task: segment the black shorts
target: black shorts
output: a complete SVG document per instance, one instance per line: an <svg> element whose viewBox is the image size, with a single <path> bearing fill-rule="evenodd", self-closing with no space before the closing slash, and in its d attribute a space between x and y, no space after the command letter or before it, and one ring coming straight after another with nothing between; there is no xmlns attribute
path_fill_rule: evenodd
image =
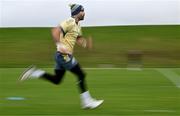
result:
<svg viewBox="0 0 180 116"><path fill-rule="evenodd" d="M74 66L78 64L77 60L72 56L74 55L67 54L63 54L59 52L56 52L55 54L55 58L56 64L55 69L60 70L65 70L63 69L70 70L74 67Z"/></svg>

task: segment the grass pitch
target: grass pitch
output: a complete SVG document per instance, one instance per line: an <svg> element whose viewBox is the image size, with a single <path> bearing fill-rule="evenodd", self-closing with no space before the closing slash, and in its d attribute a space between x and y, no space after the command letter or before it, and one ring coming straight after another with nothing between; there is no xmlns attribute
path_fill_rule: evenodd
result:
<svg viewBox="0 0 180 116"><path fill-rule="evenodd" d="M96 98L105 100L104 104L98 108L94 110L81 110L79 100L78 88L76 84L76 77L67 71L62 84L57 86L43 80L29 80L22 83L18 83L18 78L20 74L24 69L22 68L0 68L0 115L4 116L7 115L21 115L25 116L30 115L46 115L53 116L51 115L66 116L118 116L123 115L140 116L180 116L180 88L167 77L160 72L156 69L150 68L139 70L129 70L124 68L120 69L84 69L87 73L87 80L90 91L92 95ZM168 69L167 67L167 71L171 70L174 73L180 76L180 68ZM7 97L21 97L25 100L8 100ZM49 72L53 72L53 68L43 68Z"/></svg>
<svg viewBox="0 0 180 116"><path fill-rule="evenodd" d="M96 110L82 110L80 107L79 95L76 83L76 77L70 73L66 73L64 81L61 85L57 86L42 80L31 80L20 83L17 81L21 73L24 69L23 68L31 64L35 64L39 67L43 67L47 72L53 72L52 68L54 63L53 56L55 51L55 47L50 34L50 28L1 28L0 31L0 115L5 116L12 116L42 115L73 116L129 116L180 116L180 68L174 68L159 69L153 68L145 68L142 70L112 69L85 69L87 73L87 80L90 91L93 97L105 100L104 104ZM75 56L83 67L127 67L128 63L127 55L128 51L135 50L142 51L143 54L142 61L144 67L180 67L180 45L179 47L180 40L179 25L163 25L161 26L128 26L106 27L95 27L83 28L83 32L85 36L92 36L94 41L94 48L91 52L78 47L75 48Z"/></svg>
<svg viewBox="0 0 180 116"><path fill-rule="evenodd" d="M93 51L88 51L83 49L76 46L74 53L75 56L83 67L98 67L104 65L112 65L115 67L126 67L128 63L127 56L129 51L134 50L141 51L143 55L142 60L142 64L146 67L180 67L180 44L180 25L170 25L152 26L148 26L126 26L104 27L86 27L82 29L85 37L92 36L94 44ZM0 55L1 53L0 62L0 68L11 67L15 68L20 67L24 67L31 64L35 64L41 67L52 67L54 62L54 58L53 56L56 48L51 36L50 32L50 28L0 28Z"/></svg>

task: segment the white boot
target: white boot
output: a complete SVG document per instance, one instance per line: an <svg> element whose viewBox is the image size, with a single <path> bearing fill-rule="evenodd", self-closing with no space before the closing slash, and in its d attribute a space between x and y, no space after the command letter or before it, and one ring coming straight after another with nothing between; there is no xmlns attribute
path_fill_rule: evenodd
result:
<svg viewBox="0 0 180 116"><path fill-rule="evenodd" d="M22 81L32 78L38 78L44 74L45 72L45 71L38 69L35 68L35 66L31 66L29 67L22 73L20 77L20 81Z"/></svg>
<svg viewBox="0 0 180 116"><path fill-rule="evenodd" d="M83 109L94 109L101 105L102 104L104 100L96 100L91 97L89 93L89 91L87 91L81 94L81 104Z"/></svg>

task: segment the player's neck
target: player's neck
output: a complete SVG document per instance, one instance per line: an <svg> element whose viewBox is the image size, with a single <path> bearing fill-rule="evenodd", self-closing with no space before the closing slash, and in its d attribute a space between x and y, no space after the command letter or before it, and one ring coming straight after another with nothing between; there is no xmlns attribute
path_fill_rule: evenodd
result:
<svg viewBox="0 0 180 116"><path fill-rule="evenodd" d="M75 16L71 17L74 18L76 23L77 25L79 21L79 18Z"/></svg>

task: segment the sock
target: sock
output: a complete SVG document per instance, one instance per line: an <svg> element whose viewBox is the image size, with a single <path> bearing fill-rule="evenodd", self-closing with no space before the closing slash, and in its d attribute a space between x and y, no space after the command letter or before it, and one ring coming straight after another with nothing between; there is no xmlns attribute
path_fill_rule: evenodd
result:
<svg viewBox="0 0 180 116"><path fill-rule="evenodd" d="M91 95L90 95L89 91L85 91L87 92L82 92L84 93L80 94L82 100L85 101L91 99Z"/></svg>
<svg viewBox="0 0 180 116"><path fill-rule="evenodd" d="M38 69L39 70L34 70L36 71L32 72L31 76L33 77L31 78L38 78L42 76L45 72L45 71Z"/></svg>

